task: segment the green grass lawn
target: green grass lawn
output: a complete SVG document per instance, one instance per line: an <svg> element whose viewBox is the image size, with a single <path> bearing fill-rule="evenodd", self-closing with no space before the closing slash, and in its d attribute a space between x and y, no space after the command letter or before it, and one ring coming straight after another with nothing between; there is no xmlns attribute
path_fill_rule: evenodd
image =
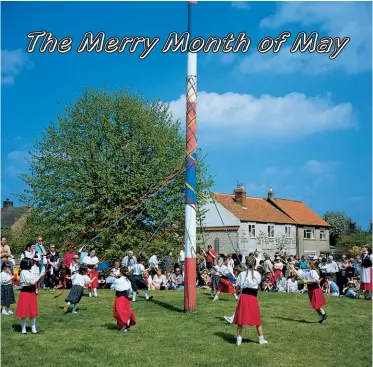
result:
<svg viewBox="0 0 373 367"><path fill-rule="evenodd" d="M318 315L311 309L306 295L298 295L271 293L260 293L259 297L265 338L269 341L269 345L259 345L255 327L244 328L244 340L241 346L235 346L235 326L225 322L223 316L232 314L236 306L232 296L222 295L220 302L212 302L207 290L198 291L197 305L198 313L183 313L183 292L175 291L151 292L154 296L153 302L146 302L140 297L132 306L137 318L137 325L128 333L118 333L112 313L114 293L109 290L100 290L98 298L83 297L78 314L63 313L64 300L68 291L58 298L53 298L57 293L42 290L39 296L39 315L36 326L40 334L32 335L29 331L26 336L20 334L20 321L13 316L2 316L2 367L64 366L77 366L166 366L170 367L191 366L293 366L297 367L334 366L356 366L363 367L372 365L371 302L333 297L329 297L326 309L329 317L321 326L318 322Z"/></svg>

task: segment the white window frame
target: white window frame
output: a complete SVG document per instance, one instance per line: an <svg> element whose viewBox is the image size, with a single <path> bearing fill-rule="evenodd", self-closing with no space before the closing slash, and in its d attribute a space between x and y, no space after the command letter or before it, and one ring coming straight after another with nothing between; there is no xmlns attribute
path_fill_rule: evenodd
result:
<svg viewBox="0 0 373 367"><path fill-rule="evenodd" d="M285 236L286 238L290 238L291 236L291 226L285 226Z"/></svg>
<svg viewBox="0 0 373 367"><path fill-rule="evenodd" d="M267 227L267 234L268 238L275 238L275 225L272 224L268 224ZM270 235L273 230L273 236Z"/></svg>
<svg viewBox="0 0 373 367"><path fill-rule="evenodd" d="M248 224L248 228L249 238L256 238L256 225L254 224Z"/></svg>
<svg viewBox="0 0 373 367"><path fill-rule="evenodd" d="M308 240L315 240L315 229L313 228L304 228L304 234L303 239ZM311 237L310 238L306 237L306 232L307 232L310 231L311 235Z"/></svg>
<svg viewBox="0 0 373 367"><path fill-rule="evenodd" d="M325 241L326 239L326 230L322 229L320 231L320 240L321 240ZM323 234L323 238L322 236Z"/></svg>

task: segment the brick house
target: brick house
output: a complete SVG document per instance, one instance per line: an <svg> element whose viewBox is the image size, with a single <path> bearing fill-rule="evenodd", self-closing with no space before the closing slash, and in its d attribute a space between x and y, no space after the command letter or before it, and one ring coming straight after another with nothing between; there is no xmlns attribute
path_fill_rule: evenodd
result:
<svg viewBox="0 0 373 367"><path fill-rule="evenodd" d="M245 188L241 185L236 188L232 194L213 193L214 200L202 207L204 214L203 222L199 227L201 234L198 245L203 246L211 245L219 253L239 253L246 257L250 252L268 253L272 255L279 250L289 255L302 254L316 255L330 252L329 235L330 225L315 213L302 202L293 200L275 198L273 191L270 189L266 198L247 197Z"/></svg>

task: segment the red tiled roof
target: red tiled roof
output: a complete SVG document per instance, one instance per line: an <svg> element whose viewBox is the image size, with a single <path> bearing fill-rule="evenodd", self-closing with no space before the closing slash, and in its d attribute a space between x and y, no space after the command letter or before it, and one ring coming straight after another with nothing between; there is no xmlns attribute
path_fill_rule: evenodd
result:
<svg viewBox="0 0 373 367"><path fill-rule="evenodd" d="M204 231L239 231L237 230L241 227L237 226L233 226L229 227L206 227L200 228Z"/></svg>
<svg viewBox="0 0 373 367"><path fill-rule="evenodd" d="M214 193L214 199L238 218L242 221L253 222L271 223L288 224L297 224L294 220L266 200L262 198L246 197L244 208L234 201L234 194L226 194Z"/></svg>
<svg viewBox="0 0 373 367"><path fill-rule="evenodd" d="M274 199L276 204L292 218L299 224L304 225L322 226L326 227L330 227L330 224L328 223L304 204L303 202L293 200L281 199Z"/></svg>

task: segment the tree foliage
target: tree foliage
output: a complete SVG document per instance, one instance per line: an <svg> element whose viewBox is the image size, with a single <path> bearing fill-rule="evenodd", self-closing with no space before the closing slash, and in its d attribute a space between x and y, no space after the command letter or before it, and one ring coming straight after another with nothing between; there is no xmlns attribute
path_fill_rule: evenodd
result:
<svg viewBox="0 0 373 367"><path fill-rule="evenodd" d="M330 242L332 246L337 246L337 240L340 236L344 235L348 235L352 233L356 230L356 223L352 219L341 212L329 212L329 211L324 214L324 219L332 226L330 230Z"/></svg>
<svg viewBox="0 0 373 367"><path fill-rule="evenodd" d="M34 207L33 215L27 226L32 229L32 224L38 223L38 232L42 233L48 243L53 242L60 246L116 213L109 221L72 244L72 248L76 249L99 235L88 247L94 247L100 256L109 259L119 258L128 247L138 251L159 227L164 231L184 217L184 195L185 173L181 171L173 180L149 197L131 206L129 204L160 183L171 174L185 166L185 139L180 130L180 123L174 121L167 104L147 100L126 90L117 92L85 90L75 103L69 105L55 123L51 123L46 129L30 154L30 174L21 176L29 188L18 196L24 203ZM168 247L180 246L180 241L169 235L171 242ZM200 157L198 177L206 171ZM207 185L198 178L199 191ZM151 252L156 251L157 242L153 242ZM184 228L180 227L178 231L181 236ZM164 248L164 238L159 247ZM209 179L208 186L213 182Z"/></svg>

